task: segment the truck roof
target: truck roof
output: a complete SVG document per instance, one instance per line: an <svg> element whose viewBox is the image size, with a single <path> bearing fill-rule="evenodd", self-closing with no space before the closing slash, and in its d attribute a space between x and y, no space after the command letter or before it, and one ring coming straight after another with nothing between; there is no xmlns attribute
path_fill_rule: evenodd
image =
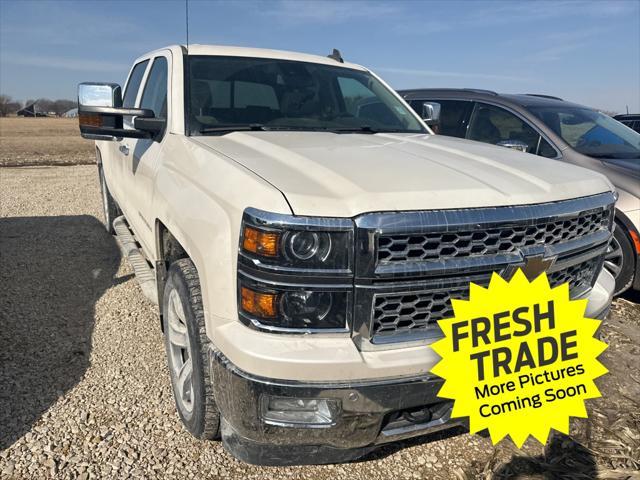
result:
<svg viewBox="0 0 640 480"><path fill-rule="evenodd" d="M326 56L279 50L245 47L218 45L189 44L188 49L188 55L195 55L230 56L241 57L266 58L297 61L322 64L366 71L367 69L362 66L352 63L346 62L342 63ZM177 49L187 50L186 45L172 45L156 50ZM147 57L154 52L148 52L140 58Z"/></svg>

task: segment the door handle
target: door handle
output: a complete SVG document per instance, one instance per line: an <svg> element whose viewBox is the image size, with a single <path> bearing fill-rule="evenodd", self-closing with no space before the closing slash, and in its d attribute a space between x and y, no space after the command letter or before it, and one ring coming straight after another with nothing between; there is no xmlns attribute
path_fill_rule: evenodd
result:
<svg viewBox="0 0 640 480"><path fill-rule="evenodd" d="M119 147L119 151L126 156L129 155L129 149L127 145L122 145Z"/></svg>

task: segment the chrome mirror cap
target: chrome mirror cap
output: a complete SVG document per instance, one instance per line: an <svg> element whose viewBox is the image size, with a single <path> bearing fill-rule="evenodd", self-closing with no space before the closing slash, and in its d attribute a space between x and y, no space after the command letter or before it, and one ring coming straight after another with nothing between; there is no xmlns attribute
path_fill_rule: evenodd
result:
<svg viewBox="0 0 640 480"><path fill-rule="evenodd" d="M523 152L527 152L529 146L525 143L519 140L505 140L498 142L496 145L503 147L512 149Z"/></svg>
<svg viewBox="0 0 640 480"><path fill-rule="evenodd" d="M116 108L121 107L121 89L119 85L112 83L81 83L78 87L78 103L80 108L85 107L107 107Z"/></svg>
<svg viewBox="0 0 640 480"><path fill-rule="evenodd" d="M422 119L429 125L434 125L439 123L440 119L441 106L440 103L434 102L424 102L422 109Z"/></svg>

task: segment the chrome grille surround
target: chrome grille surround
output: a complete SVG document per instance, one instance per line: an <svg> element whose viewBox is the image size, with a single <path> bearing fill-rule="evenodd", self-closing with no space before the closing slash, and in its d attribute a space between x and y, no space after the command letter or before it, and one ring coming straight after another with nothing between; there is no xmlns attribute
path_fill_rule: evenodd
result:
<svg viewBox="0 0 640 480"><path fill-rule="evenodd" d="M356 218L356 249L355 306L353 322L353 340L362 351L406 347L410 344L424 344L441 334L435 322L452 314L450 298L467 298L470 281L486 286L493 272L502 273L508 266L523 264L526 256L542 254L546 257L558 257L548 273L551 285L555 286L569 281L573 298L586 294L593 285L602 267L604 254L612 233L614 193L606 193L572 200L524 206L412 212L390 212L367 214ZM480 245L480 238L491 238L490 232L511 232L509 247L501 249L491 246L482 253L468 248L465 253L454 254L446 250L435 257L413 258L407 256L405 261L392 260L380 251L387 238L438 237L445 245L454 237L471 239L469 245ZM513 235L522 235L522 239L513 240Z"/></svg>

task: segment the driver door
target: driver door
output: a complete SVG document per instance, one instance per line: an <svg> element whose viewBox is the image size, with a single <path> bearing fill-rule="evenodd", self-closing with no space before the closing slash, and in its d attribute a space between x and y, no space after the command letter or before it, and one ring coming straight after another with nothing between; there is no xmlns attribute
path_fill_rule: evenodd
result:
<svg viewBox="0 0 640 480"><path fill-rule="evenodd" d="M127 219L134 230L136 238L143 248L148 258L153 258L154 246L154 233L153 228L154 220L151 209L154 181L157 170L159 157L166 131L154 139L146 139L126 138L121 140L119 149L122 156L123 177L129 208ZM165 55L161 54L151 59L138 96L136 107L153 110L156 118L168 118L168 83L170 63L169 53Z"/></svg>

